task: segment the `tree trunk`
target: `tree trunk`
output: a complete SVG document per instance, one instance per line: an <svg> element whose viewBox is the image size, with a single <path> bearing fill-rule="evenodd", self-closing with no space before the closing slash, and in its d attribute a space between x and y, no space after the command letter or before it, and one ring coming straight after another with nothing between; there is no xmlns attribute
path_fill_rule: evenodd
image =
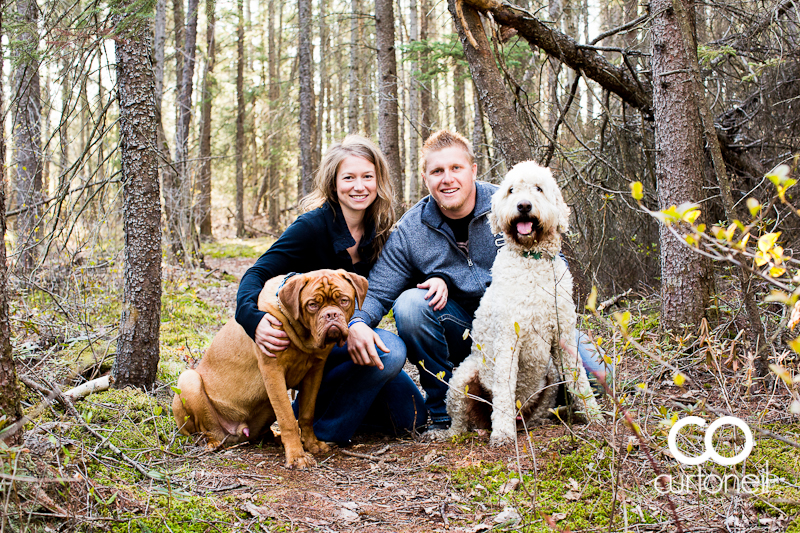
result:
<svg viewBox="0 0 800 533"><path fill-rule="evenodd" d="M211 148L211 139L213 92L215 81L213 71L215 64L215 26L216 22L215 7L215 0L206 0L206 6L207 28L206 32L207 46L207 59L203 75L202 88L202 101L200 135L200 168L198 178L198 195L196 213L200 236L212 237L211 200L211 177L212 171Z"/></svg>
<svg viewBox="0 0 800 533"><path fill-rule="evenodd" d="M454 123L456 131L467 137L468 133L466 114L465 83L467 76L462 62L456 59L453 71L453 96L454 100L453 104Z"/></svg>
<svg viewBox="0 0 800 533"><path fill-rule="evenodd" d="M236 200L235 207L236 233L237 237L245 236L244 221L244 123L245 108L243 83L244 69L244 23L243 0L237 0L238 14L237 41L237 73L236 82L237 100L236 133L235 147L236 155Z"/></svg>
<svg viewBox="0 0 800 533"><path fill-rule="evenodd" d="M654 0L649 8L654 15L652 30L652 64L654 84L653 102L655 119L656 173L658 187L659 207L663 209L689 201L698 202L704 199L702 184L702 162L703 150L701 142L700 118L694 96L692 75L682 39L681 30L670 0ZM680 239L672 235L668 227L660 226L660 243L662 286L661 310L662 326L679 331L685 325L697 326L704 315L710 292L710 274L707 261L698 254L690 253Z"/></svg>
<svg viewBox="0 0 800 533"><path fill-rule="evenodd" d="M409 86L409 119L410 123L409 134L409 164L410 168L409 177L409 204L413 206L421 196L420 191L419 144L420 130L419 82L417 76L419 66L416 53L410 63ZM409 35L410 45L415 45L419 40L419 32L417 6L417 0L409 0Z"/></svg>
<svg viewBox="0 0 800 533"><path fill-rule="evenodd" d="M348 133L355 134L359 132L358 112L359 106L358 77L358 42L359 18L360 4L359 0L351 0L352 11L350 22L350 43L349 47L350 51L349 76L348 123Z"/></svg>
<svg viewBox="0 0 800 533"><path fill-rule="evenodd" d="M299 117L300 125L300 164L301 170L300 195L305 196L311 192L315 167L315 134L316 128L312 63L312 13L311 0L299 0L298 7L299 31L299 85L300 113Z"/></svg>
<svg viewBox="0 0 800 533"><path fill-rule="evenodd" d="M16 34L12 36L16 42L14 53L16 67L14 71L14 98L12 102L15 182L17 195L17 205L25 210L18 215L16 222L19 255L18 266L23 272L29 271L33 266L37 256L38 242L41 238L41 231L38 226L41 215L42 177L41 118L41 108L37 27L38 7L35 0L17 0L16 5L19 18L19 26Z"/></svg>
<svg viewBox="0 0 800 533"><path fill-rule="evenodd" d="M379 95L379 138L380 148L386 157L392 182L394 186L395 194L394 207L397 218L402 214L403 203L399 139L397 66L394 43L395 36L394 29L394 23L393 0L375 0L376 28L376 39L380 80Z"/></svg>
<svg viewBox="0 0 800 533"><path fill-rule="evenodd" d="M166 33L166 0L156 0L156 9L154 39L154 53L155 63L154 67L156 107L160 112L163 98L163 88L165 57Z"/></svg>
<svg viewBox="0 0 800 533"><path fill-rule="evenodd" d="M132 0L122 0L120 7L122 14L115 17L116 25L119 29L115 43L118 99L120 110L119 126L123 189L123 212L125 237L123 302L117 353L113 368L114 386L118 388L129 386L151 388L155 380L159 357L160 300L161 294L161 220L157 163L157 144L155 92L155 83L152 65L150 61L151 33L149 22L152 12L135 11L143 8L152 10L153 4L139 4Z"/></svg>
<svg viewBox="0 0 800 533"><path fill-rule="evenodd" d="M5 417L3 426L9 425L17 421L22 415L20 400L20 392L17 385L17 380L11 342L11 332L8 311L8 276L5 246L0 246L0 418ZM5 179L1 179L0 185L0 242L5 242L6 227L5 204ZM5 129L0 127L0 176L5 176ZM0 110L4 109L4 99L3 76L0 75ZM14 444L20 441L19 432L15 435L11 435L4 440L8 444ZM3 60L2 39L0 39L0 74L3 71ZM3 23L3 13L0 9L0 29L4 28Z"/></svg>
<svg viewBox="0 0 800 533"><path fill-rule="evenodd" d="M279 63L280 54L275 41L275 0L269 0L268 14L269 48L268 52L269 70L269 97L270 123L274 132L277 124L277 106L280 96ZM274 230L278 228L280 212L279 193L279 167L278 148L283 137L278 135L270 136L269 145L269 162L268 171L269 175L268 202L269 225Z"/></svg>
<svg viewBox="0 0 800 533"><path fill-rule="evenodd" d="M188 0L187 22L183 55L183 71L178 73L181 79L176 105L178 110L178 119L176 123L175 144L175 164L178 172L177 189L177 212L173 214L178 217L180 244L185 266L194 265L199 252L195 247L194 222L192 218L191 203L191 183L189 173L189 161L188 142L192 113L193 80L195 64L198 11L198 0Z"/></svg>
<svg viewBox="0 0 800 533"><path fill-rule="evenodd" d="M532 150L520 126L512 106L508 102L507 94L502 75L498 68L478 14L472 7L466 4L463 5L463 20L467 23L470 32L478 45L477 49L470 43L462 23L462 18L456 15L456 0L448 0L448 6L456 24L457 29L480 101L487 113L490 125L495 135L495 144L502 154L506 164L509 168L518 162L532 158ZM503 132L502 136L497 134Z"/></svg>
<svg viewBox="0 0 800 533"><path fill-rule="evenodd" d="M429 79L424 82L420 82L419 87L419 101L420 109L419 134L423 142L433 133L432 129L433 117L432 109L431 88L432 80ZM428 17L430 10L430 0L420 0L419 27L419 40L425 42L429 40L428 23Z"/></svg>
<svg viewBox="0 0 800 533"><path fill-rule="evenodd" d="M488 154L486 144L484 116L477 88L473 84L474 104L473 132L472 139L473 148L476 158L478 177L488 172L490 163L488 158Z"/></svg>

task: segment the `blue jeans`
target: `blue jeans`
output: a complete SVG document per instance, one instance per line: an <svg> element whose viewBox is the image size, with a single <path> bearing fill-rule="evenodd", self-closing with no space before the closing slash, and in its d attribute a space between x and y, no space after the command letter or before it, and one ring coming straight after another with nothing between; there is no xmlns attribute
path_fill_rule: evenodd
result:
<svg viewBox="0 0 800 533"><path fill-rule="evenodd" d="M395 334L379 329L374 329L389 349L388 353L379 352L384 369L380 370L376 367L357 365L352 362L346 347L335 347L329 356L324 370L322 382L317 398L313 428L317 438L323 441L347 444L357 429L382 432L394 435L399 435L425 424L427 416L422 396L415 384L402 369L406 359L405 345ZM297 402L295 402L295 413L297 416Z"/></svg>
<svg viewBox="0 0 800 533"><path fill-rule="evenodd" d="M394 315L400 337L407 347L409 359L420 368L420 382L426 393L426 404L433 423L449 423L450 419L445 404L446 393L453 369L467 357L471 351L472 339L468 337L464 340L464 331L472 328L472 317L458 304L450 299L442 310L435 312L424 298L427 290L414 288L403 292L394 304ZM578 354L592 381L592 372L607 370L601 356L585 334L577 332ZM443 382L435 376L444 371Z"/></svg>

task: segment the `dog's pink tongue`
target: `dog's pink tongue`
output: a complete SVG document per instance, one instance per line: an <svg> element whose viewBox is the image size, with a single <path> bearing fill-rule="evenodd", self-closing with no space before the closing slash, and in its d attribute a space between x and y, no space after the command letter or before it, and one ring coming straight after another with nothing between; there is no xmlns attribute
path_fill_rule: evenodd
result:
<svg viewBox="0 0 800 533"><path fill-rule="evenodd" d="M517 232L522 235L529 235L532 231L533 222L529 221L527 222L518 222L516 226Z"/></svg>

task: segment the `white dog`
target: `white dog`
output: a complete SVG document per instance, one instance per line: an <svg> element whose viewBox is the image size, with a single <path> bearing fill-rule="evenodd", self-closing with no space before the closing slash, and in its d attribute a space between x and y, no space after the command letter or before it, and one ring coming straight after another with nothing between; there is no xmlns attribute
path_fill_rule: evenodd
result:
<svg viewBox="0 0 800 533"><path fill-rule="evenodd" d="M600 417L599 407L592 393L586 372L577 356L575 327L577 315L572 297L573 280L565 262L560 256L561 235L568 227L569 210L549 169L528 160L513 167L492 198L492 211L488 218L494 233L504 232L506 245L499 250L492 269L492 283L482 298L473 323L473 346L471 354L453 373L447 397L448 412L453 420L448 435L463 433L474 427L488 427L488 417L491 410L491 445L499 446L516 438L516 420L518 412L527 420L536 421L545 417L554 404L560 375L566 381L567 387L578 407L594 421ZM470 396L479 396L492 403L478 401ZM558 345L561 339L569 349L565 350Z"/></svg>

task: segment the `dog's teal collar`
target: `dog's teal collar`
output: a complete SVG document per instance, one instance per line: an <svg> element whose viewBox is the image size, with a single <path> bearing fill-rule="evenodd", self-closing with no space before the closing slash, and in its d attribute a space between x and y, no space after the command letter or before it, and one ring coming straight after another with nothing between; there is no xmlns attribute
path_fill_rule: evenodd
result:
<svg viewBox="0 0 800 533"><path fill-rule="evenodd" d="M532 258L538 260L542 258L542 252L537 252L525 251L520 253L522 256L528 258Z"/></svg>
<svg viewBox="0 0 800 533"><path fill-rule="evenodd" d="M280 284L275 293L277 304L278 310L283 314L283 308L282 310L281 302L279 296L280 289L285 285L289 278L298 274L297 272L292 272L287 274Z"/></svg>

